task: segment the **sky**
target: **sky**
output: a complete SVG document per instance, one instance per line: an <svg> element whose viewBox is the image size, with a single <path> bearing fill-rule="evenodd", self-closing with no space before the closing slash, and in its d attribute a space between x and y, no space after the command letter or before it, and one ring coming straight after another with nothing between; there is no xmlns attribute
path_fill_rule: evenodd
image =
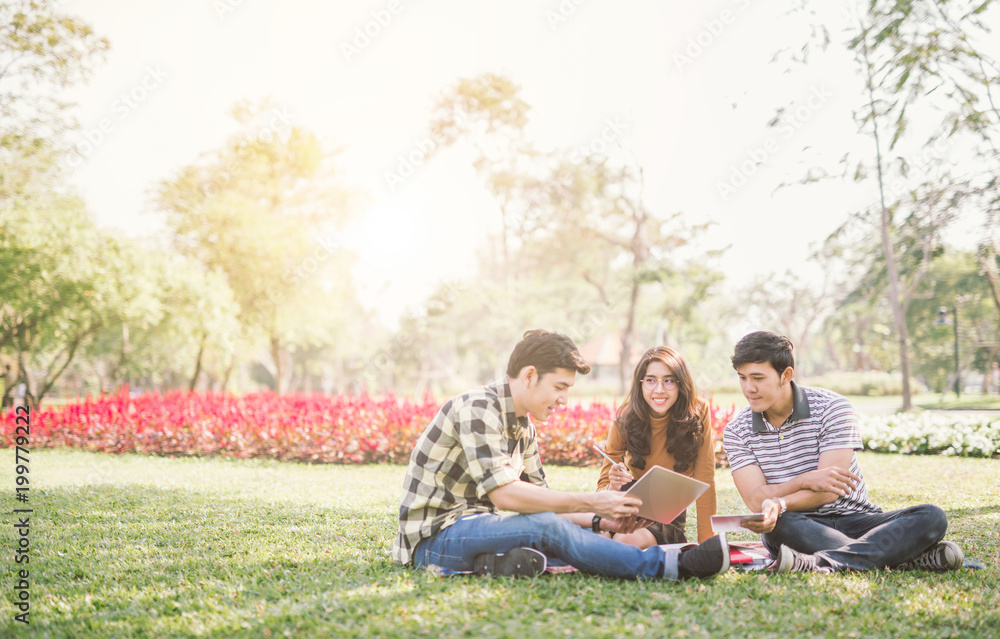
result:
<svg viewBox="0 0 1000 639"><path fill-rule="evenodd" d="M665 217L679 211L690 224L714 223L694 251L727 248L719 262L731 290L764 275L791 268L808 279L822 276L807 260L811 248L856 211L875 202L874 186L836 183L775 189L782 182L797 182L815 163L829 163L846 153L872 153L871 138L859 134L852 115L864 101L859 69L835 29L831 49L802 66L772 60L780 49L800 47L809 37L808 24L828 17L786 13L790 3L727 0L706 3L598 0L486 1L403 0L340 2L256 0L148 0L139 4L108 0L67 0L61 5L110 40L111 52L86 86L70 92L81 128L74 140L78 155L70 161L71 180L100 225L134 237L163 235L165 226L149 194L204 153L220 148L236 126L227 113L237 101L271 99L273 114L262 126L278 129L291 124L308 128L336 147L344 181L365 195L335 242L358 255L353 274L363 302L391 327L401 310L418 308L437 281L468 277L487 233L499 229L499 210L471 166L468 148L439 149L428 159L424 151L437 143L428 131L434 102L460 78L491 72L505 74L521 87L521 96L531 107L526 136L539 149L608 152L630 156L645 171L647 208ZM790 117L782 127L766 126L780 106ZM413 171L400 181L388 179L408 158Z"/></svg>

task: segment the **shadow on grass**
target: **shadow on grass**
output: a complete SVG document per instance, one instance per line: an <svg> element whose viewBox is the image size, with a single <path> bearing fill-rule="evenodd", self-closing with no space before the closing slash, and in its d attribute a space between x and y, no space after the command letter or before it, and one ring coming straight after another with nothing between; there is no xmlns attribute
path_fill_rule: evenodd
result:
<svg viewBox="0 0 1000 639"><path fill-rule="evenodd" d="M408 571L391 563L386 553L396 525L380 514L353 508L315 508L149 487L100 485L91 487L49 489L35 494L31 565L34 628L60 636L87 635L101 628L101 634L200 632L256 626L266 618L264 611L280 602L308 597L326 597L326 593L365 586L375 577L408 576Z"/></svg>
<svg viewBox="0 0 1000 639"><path fill-rule="evenodd" d="M574 574L520 582L463 577L440 578L394 564L385 553L397 529L391 512L346 506L324 507L145 486L97 486L49 489L36 494L37 528L33 528L32 591L34 601L32 630L52 636L254 636L287 630L303 636L416 636L449 632L449 636L560 636L569 628L577 635L638 636L640 626L655 634L700 628L695 634L827 633L872 630L877 634L920 623L929 631L978 630L998 624L996 570L925 576L878 573L829 576L799 575L776 577L732 572L710 583L625 582ZM996 512L1000 507L949 510L957 521Z"/></svg>

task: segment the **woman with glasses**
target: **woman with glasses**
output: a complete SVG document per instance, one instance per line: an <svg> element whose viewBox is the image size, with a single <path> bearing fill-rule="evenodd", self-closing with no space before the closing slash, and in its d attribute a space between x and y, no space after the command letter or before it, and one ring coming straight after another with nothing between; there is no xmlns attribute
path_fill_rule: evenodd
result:
<svg viewBox="0 0 1000 639"><path fill-rule="evenodd" d="M635 368L630 389L609 431L604 451L618 463L604 462L598 483L598 490L618 490L656 465L690 476L711 486L696 501L698 542L702 542L713 535L710 519L716 512L715 463L713 434L707 402L696 394L693 381L683 357L671 348L661 346L646 351ZM686 516L683 512L669 525L653 523L628 535L616 534L615 539L644 549L652 545L686 542L685 527Z"/></svg>

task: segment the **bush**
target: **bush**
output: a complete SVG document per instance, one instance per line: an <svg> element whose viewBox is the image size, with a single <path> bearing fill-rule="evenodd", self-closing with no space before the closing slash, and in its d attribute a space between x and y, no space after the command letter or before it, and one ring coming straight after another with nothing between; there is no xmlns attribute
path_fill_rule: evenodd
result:
<svg viewBox="0 0 1000 639"><path fill-rule="evenodd" d="M417 438L441 406L429 395L419 400L403 399L390 395L384 397L257 393L239 397L222 393L194 393L146 394L131 398L125 390L117 394L44 409L31 415L30 447L69 447L98 452L122 453L129 452L173 456L198 456L261 457L313 463L407 463ZM601 459L591 447L604 441L616 410L611 405L596 402L586 406L578 405L554 413L548 423L538 429L538 442L543 461L548 464L578 466L597 464ZM15 414L10 410L1 417L3 446L15 444ZM736 408L725 411L711 403L713 422L721 447L721 432Z"/></svg>
<svg viewBox="0 0 1000 639"><path fill-rule="evenodd" d="M914 454L938 454L971 457L1000 457L1000 419L992 420L987 416L954 416L938 413L925 412L917 414L902 413L886 416L864 416L858 421L865 448L875 451Z"/></svg>

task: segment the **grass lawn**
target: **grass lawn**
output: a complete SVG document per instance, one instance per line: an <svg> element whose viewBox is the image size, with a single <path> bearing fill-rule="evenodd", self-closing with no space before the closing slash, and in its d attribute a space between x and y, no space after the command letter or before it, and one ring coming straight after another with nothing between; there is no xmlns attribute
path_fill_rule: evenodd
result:
<svg viewBox="0 0 1000 639"><path fill-rule="evenodd" d="M964 395L957 399L953 393L943 395L921 396L919 400L915 400L915 404L924 409L972 410L1000 410L1000 395L995 394L989 395Z"/></svg>
<svg viewBox="0 0 1000 639"><path fill-rule="evenodd" d="M188 459L104 455L64 450L37 450L31 454L31 628L13 622L14 569L10 551L3 581L1 636L104 637L154 636L509 637L814 637L996 637L1000 630L1000 461L863 454L861 459L875 502L890 509L927 501L941 505L952 519L948 536L988 567L947 574L878 572L849 574L769 576L732 571L710 582L630 582L573 574L518 581L469 577L437 577L393 564L385 553L394 535L398 492L404 469L399 466L313 466L252 460ZM3 544L11 544L15 456L8 450L0 452L0 470L6 501ZM597 469L549 468L550 484L564 490L591 490ZM728 471L718 472L720 512L743 512Z"/></svg>

